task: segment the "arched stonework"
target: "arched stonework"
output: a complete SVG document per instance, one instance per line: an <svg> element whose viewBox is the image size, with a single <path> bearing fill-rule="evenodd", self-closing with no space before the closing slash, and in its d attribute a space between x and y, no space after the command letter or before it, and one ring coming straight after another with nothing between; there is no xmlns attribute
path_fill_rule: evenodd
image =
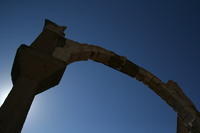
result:
<svg viewBox="0 0 200 133"><path fill-rule="evenodd" d="M66 39L65 45L61 47L57 47L52 55L56 58L65 62L68 64L78 61L82 61L87 60L89 59L103 64L123 73L143 83L153 90L156 94L162 98L166 103L172 107L175 112L177 112L178 116L177 123L177 133L189 133L189 131L194 130L196 124L200 124L199 118L198 115L198 111L193 104L190 99L186 96L182 90L178 85L178 84L171 80L170 80L166 83L163 82L157 77L148 71L132 62L126 58L122 56L120 56L113 52L100 47L95 45L83 44L76 42L72 40ZM192 133L197 133L197 131L193 131Z"/></svg>
<svg viewBox="0 0 200 133"><path fill-rule="evenodd" d="M189 98L185 95L180 87L174 81L170 80L166 83L162 82L159 78L143 68L135 64L126 58L115 53L95 45L83 44L65 38L64 29L65 31L66 27L58 25L46 19L44 28L42 32L30 46L22 45L18 48L15 59L13 65L11 76L12 76L13 87L11 91L6 99L0 109L0 133L20 133L22 128L31 105L34 99L35 95L44 91L58 84L65 70L66 66L73 62L91 59L97 62L101 63L128 75L129 76L143 83L149 87L169 105L176 111L178 115L177 126L177 133L200 133L200 116L198 111L193 104Z"/></svg>

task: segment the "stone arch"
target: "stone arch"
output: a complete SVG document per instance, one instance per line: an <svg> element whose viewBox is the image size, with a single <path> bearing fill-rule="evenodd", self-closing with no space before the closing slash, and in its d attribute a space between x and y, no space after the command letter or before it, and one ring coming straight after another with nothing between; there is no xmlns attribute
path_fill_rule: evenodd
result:
<svg viewBox="0 0 200 133"><path fill-rule="evenodd" d="M189 133L189 130L193 129L193 122L195 121L196 117L195 115L198 111L195 107L191 101L184 93L177 83L171 80L169 80L166 84L162 81L156 76L150 72L132 62L125 57L124 56L120 56L113 52L105 49L96 45L82 44L72 40L66 39L65 43L66 45L59 47L56 48L53 54L54 57L65 62L67 64L68 64L79 61L83 61L92 60L110 67L131 77L141 82L147 86L152 90L168 104L178 114L177 121L177 133Z"/></svg>

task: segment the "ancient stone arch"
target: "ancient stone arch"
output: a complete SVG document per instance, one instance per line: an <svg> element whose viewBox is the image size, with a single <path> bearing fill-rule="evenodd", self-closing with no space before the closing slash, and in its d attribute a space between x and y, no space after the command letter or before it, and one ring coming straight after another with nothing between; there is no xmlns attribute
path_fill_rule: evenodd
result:
<svg viewBox="0 0 200 133"><path fill-rule="evenodd" d="M120 56L113 52L100 47L95 45L84 44L65 38L64 29L65 31L66 27L58 25L46 19L44 28L42 32L30 46L22 45L18 48L11 73L12 77L13 87L11 91L3 104L0 109L0 133L16 133L21 132L23 125L30 107L35 96L36 95L58 84L64 72L67 65L74 62L79 61L87 60L89 59L101 63L125 74L145 84L166 102L177 114L177 133L200 133L200 116L198 111L192 102L184 93L180 87L174 81L170 80L166 83L162 82L159 78L143 68L135 64L126 58L127 57Z"/></svg>

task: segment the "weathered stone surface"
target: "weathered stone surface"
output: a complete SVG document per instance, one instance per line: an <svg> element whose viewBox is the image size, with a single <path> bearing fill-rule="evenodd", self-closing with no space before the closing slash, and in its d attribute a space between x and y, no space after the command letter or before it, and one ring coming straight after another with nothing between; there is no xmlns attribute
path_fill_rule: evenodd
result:
<svg viewBox="0 0 200 133"><path fill-rule="evenodd" d="M177 116L177 133L190 133L190 130L189 132L188 128L185 127L184 123L179 116L178 118Z"/></svg>
<svg viewBox="0 0 200 133"><path fill-rule="evenodd" d="M60 28L63 28L59 26L52 26L51 23L47 22L46 21L45 26L43 30L39 36L35 39L31 45L31 47L36 48L38 51L49 54L49 55L53 55L52 54L56 47L60 46L60 47L64 46L65 43L64 32L61 34ZM48 27L48 23L50 27L51 26L54 27L54 28L50 30ZM59 32L60 34L57 33Z"/></svg>

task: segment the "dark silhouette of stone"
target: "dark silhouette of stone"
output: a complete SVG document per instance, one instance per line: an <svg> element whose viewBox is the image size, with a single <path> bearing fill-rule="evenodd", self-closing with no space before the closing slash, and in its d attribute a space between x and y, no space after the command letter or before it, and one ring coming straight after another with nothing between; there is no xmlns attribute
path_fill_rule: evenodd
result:
<svg viewBox="0 0 200 133"><path fill-rule="evenodd" d="M180 87L174 81L170 80L166 83L162 82L159 78L143 68L135 64L126 58L122 56L120 56L113 52L105 49L98 46L86 44L82 44L72 40L65 39L64 31L66 27L58 25L46 19L44 28L42 32L30 46L22 45L18 48L11 73L12 77L13 87L11 91L3 104L0 109L0 133L20 133L22 128L31 105L34 99L35 95L44 91L58 84L62 77L67 65L74 62L79 61L87 60L89 59L103 64L108 66L133 78L143 83L149 87L169 105L170 105L177 114L177 133L200 133L200 115L194 104L192 102L184 93Z"/></svg>
<svg viewBox="0 0 200 133"><path fill-rule="evenodd" d="M52 25L50 21L46 20L45 26L42 33L39 36L30 46L22 45L18 48L11 73L12 77L13 87L11 91L3 104L0 109L0 133L20 133L22 128L30 107L34 98L36 94L40 93L58 84L64 72L66 67L66 63L54 58L52 55L52 53L56 47L64 45L64 28L56 25Z"/></svg>

